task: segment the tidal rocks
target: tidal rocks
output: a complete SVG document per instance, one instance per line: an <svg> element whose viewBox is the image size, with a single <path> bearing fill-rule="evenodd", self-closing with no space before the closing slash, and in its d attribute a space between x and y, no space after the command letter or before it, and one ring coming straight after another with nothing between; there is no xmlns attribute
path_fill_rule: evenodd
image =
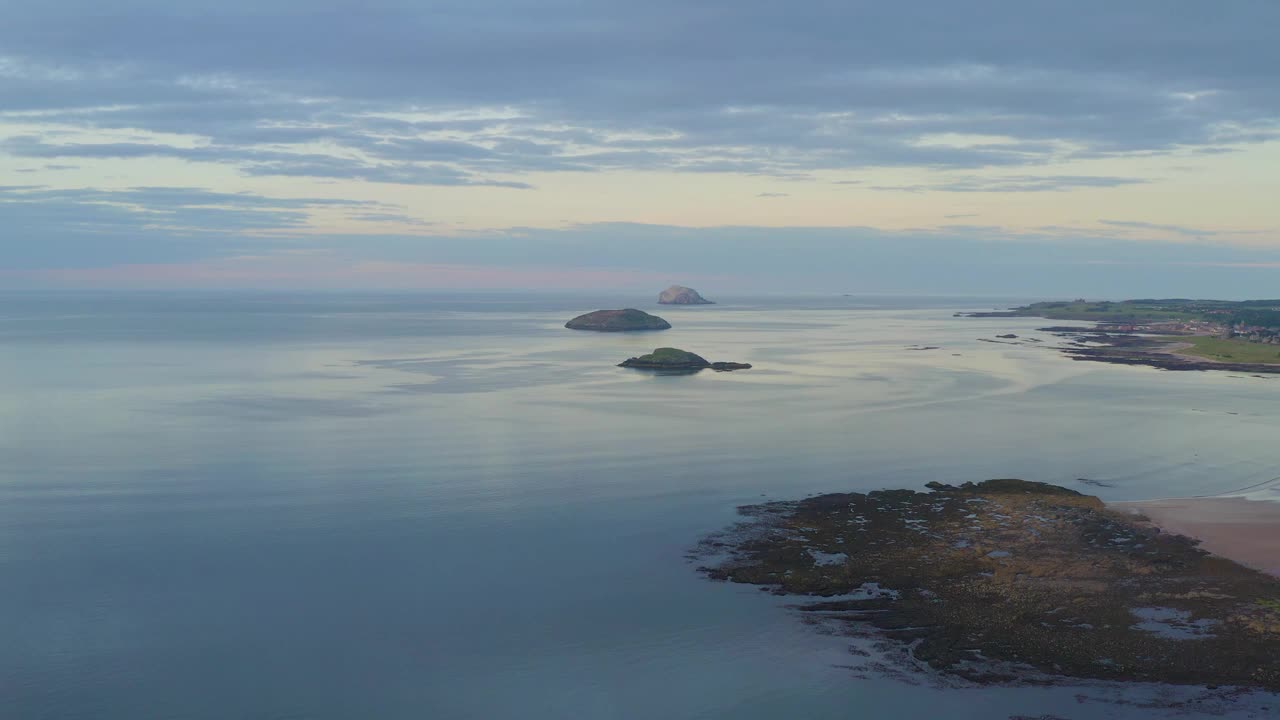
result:
<svg viewBox="0 0 1280 720"><path fill-rule="evenodd" d="M1174 336L1144 335L1099 324L1092 329L1068 326L1041 328L1042 332L1049 332L1060 338L1074 338L1074 341L1058 346L1060 351L1074 360L1136 366L1145 366L1174 371L1200 371L1211 370L1271 374L1280 374L1280 364L1220 361L1179 354L1176 350L1180 337Z"/></svg>
<svg viewBox="0 0 1280 720"><path fill-rule="evenodd" d="M658 301L659 304L678 305L705 305L714 303L703 298L696 290L686 287L677 285L673 285L660 293Z"/></svg>
<svg viewBox="0 0 1280 720"><path fill-rule="evenodd" d="M670 329L671 325L661 318L637 309L622 309L620 310L600 310L579 316L566 323L565 327L569 329L605 332L616 332Z"/></svg>
<svg viewBox="0 0 1280 720"><path fill-rule="evenodd" d="M694 353L675 348L666 347L656 349L651 353L638 357L630 358L618 365L623 367L671 372L691 373L710 368L716 371L730 371L750 368L751 364L731 362L717 362L713 363Z"/></svg>
<svg viewBox="0 0 1280 720"><path fill-rule="evenodd" d="M829 495L741 508L748 521L707 539L693 557L716 558L703 572L711 578L767 586L778 594L819 596L825 599L798 608L824 627L889 641L904 668L923 661L935 669L985 684L1045 683L1067 678L1280 689L1280 579L1199 550L1195 540L1161 531L1143 519L1107 509L1099 499L1066 488L1017 480L997 480L953 486L930 482L931 492L895 490Z"/></svg>

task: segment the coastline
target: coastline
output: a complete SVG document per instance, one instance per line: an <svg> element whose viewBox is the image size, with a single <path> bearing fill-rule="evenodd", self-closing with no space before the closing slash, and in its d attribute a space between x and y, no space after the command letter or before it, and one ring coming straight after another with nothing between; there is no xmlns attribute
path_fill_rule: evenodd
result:
<svg viewBox="0 0 1280 720"><path fill-rule="evenodd" d="M1108 503L1108 508L1143 515L1164 532L1182 535L1199 540L1201 548L1219 556L1275 576L1280 576L1280 519L1280 503L1237 497L1167 499Z"/></svg>
<svg viewBox="0 0 1280 720"><path fill-rule="evenodd" d="M1038 330L1069 340L1068 344L1053 348L1074 360L1134 366L1145 366L1174 371L1195 371L1218 370L1263 376L1280 373L1280 364L1235 362L1187 354L1180 352L1189 346L1181 336L1122 331L1101 325L1090 328L1074 328L1061 326L1045 327ZM1087 341L1096 345L1083 345Z"/></svg>
<svg viewBox="0 0 1280 720"><path fill-rule="evenodd" d="M995 479L955 486L931 481L925 493L906 488L830 494L739 508L746 520L705 538L690 555L708 579L757 585L775 594L809 598L794 609L817 622L836 622L840 633L884 640L903 650L901 670L921 666L982 686L1040 684L1086 680L1280 689L1280 659L1272 653L1280 627L1280 579L1258 567L1272 569L1265 550L1274 546L1280 505L1233 498L1105 505L1099 498L1064 487L1015 479ZM1194 537L1208 537L1212 547L1203 547ZM1194 653L1187 653L1189 639L1196 640ZM1142 512L1149 508L1160 524Z"/></svg>
<svg viewBox="0 0 1280 720"><path fill-rule="evenodd" d="M1056 348L1074 360L1157 368L1162 370L1187 371L1219 370L1259 375L1280 374L1280 352L1260 352L1266 343L1274 346L1280 335L1280 305L1271 310L1258 310L1248 302L1173 300L1129 300L1121 302L1040 302L1003 311L955 313L955 317L980 318L1038 318L1075 322L1092 322L1093 327L1055 326L1038 328L1065 340ZM1230 337L1245 337L1247 342L1233 344ZM1008 334L996 337L1014 339L1016 335Z"/></svg>

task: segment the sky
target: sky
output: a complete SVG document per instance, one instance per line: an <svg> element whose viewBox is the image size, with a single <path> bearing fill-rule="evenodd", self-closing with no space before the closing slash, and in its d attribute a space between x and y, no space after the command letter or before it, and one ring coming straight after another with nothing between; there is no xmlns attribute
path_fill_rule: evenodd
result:
<svg viewBox="0 0 1280 720"><path fill-rule="evenodd" d="M1073 296L1280 297L1280 3L1273 0L792 0L426 0L223 0L219 3L145 0L0 0L0 288L652 289L677 281L714 292L837 292Z"/></svg>

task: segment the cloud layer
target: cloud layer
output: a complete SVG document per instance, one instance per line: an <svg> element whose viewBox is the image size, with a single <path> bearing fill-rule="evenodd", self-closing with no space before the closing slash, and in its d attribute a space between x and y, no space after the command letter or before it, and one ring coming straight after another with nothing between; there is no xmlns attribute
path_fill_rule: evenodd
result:
<svg viewBox="0 0 1280 720"><path fill-rule="evenodd" d="M102 3L80 1L13 6L0 30L0 91L7 111L38 113L39 120L99 129L139 130L197 138L198 146L158 142L64 143L30 136L10 139L4 150L19 157L50 158L160 156L235 164L248 174L324 177L402 183L519 185L520 180L490 180L536 172L630 169L798 174L816 170L898 166L946 168L1029 167L1057 160L1223 146L1275 137L1280 109L1279 52L1271 34L1280 24L1280 6L1266 0L1239 0L1223 7L1192 0L1021 2L1003 0L829 3L740 0L703 3L552 0L332 3L233 0L204 8L155 2Z"/></svg>
<svg viewBox="0 0 1280 720"><path fill-rule="evenodd" d="M368 201L370 186L484 192L496 211L564 176L736 177L765 183L741 195L784 208L814 184L892 196L1070 194L1140 188L1161 180L1142 164L1155 159L1245 154L1280 137L1280 45L1274 42L1280 7L1274 0L1153 0L832 2L551 0L304 2L300 0L230 0L213 5L182 5L154 0L66 0L55 3L8 3L0 30L0 157L13 176L0 179L0 220L23 235L5 240L12 270L208 260L293 249L334 222L386 238L385 224L418 238L412 262L449 263L449 254L422 208L403 201ZM1148 213L1147 217L1079 218L1105 240L1111 229L1198 241L1219 238L1218 228L1185 230ZM218 170L219 189L204 188L174 167ZM294 182L330 183L326 197L293 188ZM377 248L410 242L370 239L367 260L377 260ZM763 259L783 250L765 243L754 249ZM225 171L246 185L228 190ZM518 263L491 253L488 262Z"/></svg>

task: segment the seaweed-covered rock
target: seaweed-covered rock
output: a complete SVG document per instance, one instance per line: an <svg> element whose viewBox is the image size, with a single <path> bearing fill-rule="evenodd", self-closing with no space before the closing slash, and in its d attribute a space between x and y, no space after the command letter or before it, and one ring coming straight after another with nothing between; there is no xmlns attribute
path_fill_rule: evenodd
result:
<svg viewBox="0 0 1280 720"><path fill-rule="evenodd" d="M1239 686L1280 690L1280 579L1201 551L1194 540L1160 531L1141 518L1108 510L1098 498L1044 483L1004 479L954 486L930 482L931 492L895 490L830 495L742 508L749 521L705 540L700 550L718 562L701 570L712 578L768 586L776 593L830 598L800 607L854 635L870 633L896 642L909 663L923 661L936 669L982 683L1050 682L1062 677L1200 685Z"/></svg>

